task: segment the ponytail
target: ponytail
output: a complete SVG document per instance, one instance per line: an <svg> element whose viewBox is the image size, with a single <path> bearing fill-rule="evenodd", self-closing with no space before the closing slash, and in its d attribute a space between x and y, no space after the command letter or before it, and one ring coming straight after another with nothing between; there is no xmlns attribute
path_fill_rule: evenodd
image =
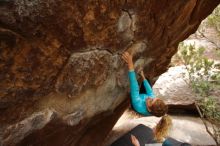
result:
<svg viewBox="0 0 220 146"><path fill-rule="evenodd" d="M154 130L154 136L156 141L159 142L163 142L163 139L167 137L169 133L169 131L172 125L172 120L170 116L166 115L164 115L160 120L156 126Z"/></svg>

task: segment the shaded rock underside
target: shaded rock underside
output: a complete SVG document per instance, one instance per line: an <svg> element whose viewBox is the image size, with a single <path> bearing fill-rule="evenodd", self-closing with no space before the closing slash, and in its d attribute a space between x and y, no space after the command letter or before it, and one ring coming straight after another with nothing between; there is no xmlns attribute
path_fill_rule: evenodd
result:
<svg viewBox="0 0 220 146"><path fill-rule="evenodd" d="M157 1L150 0L146 1L116 0L112 1L84 0L79 1L69 0L35 0L31 1L25 0L1 0L0 5L0 126L0 145L83 145L101 145L100 141L104 139L128 104L125 100L128 99L128 84L126 67L120 57L121 53L126 50L134 55L135 67L143 66L146 74L154 83L159 75L166 71L172 56L176 53L177 44L196 30L200 23L218 4L220 0L198 0L176 1L169 0Z"/></svg>

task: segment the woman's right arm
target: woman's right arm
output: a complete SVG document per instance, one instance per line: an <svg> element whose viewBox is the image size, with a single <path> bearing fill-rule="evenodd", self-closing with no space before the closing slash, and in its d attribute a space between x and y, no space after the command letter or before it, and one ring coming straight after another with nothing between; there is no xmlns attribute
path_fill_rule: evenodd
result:
<svg viewBox="0 0 220 146"><path fill-rule="evenodd" d="M133 62L132 55L127 52L123 53L122 56L123 60L127 63L129 72L129 80L130 84L131 98L133 104L136 98L137 99L139 96L139 88L138 84L134 70L134 66Z"/></svg>
<svg viewBox="0 0 220 146"><path fill-rule="evenodd" d="M130 89L131 98L132 102L136 100L139 96L139 86L137 81L136 76L134 71L129 70L129 75Z"/></svg>

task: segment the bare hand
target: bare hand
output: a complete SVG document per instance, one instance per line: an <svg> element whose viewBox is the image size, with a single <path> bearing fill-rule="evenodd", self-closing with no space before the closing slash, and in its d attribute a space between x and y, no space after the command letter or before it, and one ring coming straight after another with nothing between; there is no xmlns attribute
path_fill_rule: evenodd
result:
<svg viewBox="0 0 220 146"><path fill-rule="evenodd" d="M131 141L134 146L140 146L140 144L137 138L133 135L131 135Z"/></svg>
<svg viewBox="0 0 220 146"><path fill-rule="evenodd" d="M131 55L127 52L125 52L122 54L122 58L128 65L129 70L133 70L134 68L132 57L132 55Z"/></svg>

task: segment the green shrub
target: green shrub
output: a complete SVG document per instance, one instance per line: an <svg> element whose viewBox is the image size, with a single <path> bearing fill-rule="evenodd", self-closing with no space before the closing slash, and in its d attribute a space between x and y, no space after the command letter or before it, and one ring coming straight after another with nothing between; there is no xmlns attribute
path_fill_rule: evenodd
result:
<svg viewBox="0 0 220 146"><path fill-rule="evenodd" d="M214 61L208 59L203 55L205 50L205 48L201 47L196 49L195 45L185 45L181 42L178 49L178 55L182 60L185 66L187 71L187 75L189 79L189 80L188 84L192 87L193 91L200 96L203 97L202 100L199 100L198 103L205 116L210 119L216 120L220 120L220 107L218 103L214 98L210 96L211 91L215 89L216 90L220 89L219 87L220 85L220 70L219 72L220 65L219 64L215 64Z"/></svg>
<svg viewBox="0 0 220 146"><path fill-rule="evenodd" d="M212 13L212 14L207 17L207 24L213 27L215 27L218 32L220 32L220 5L216 8L215 9Z"/></svg>
<svg viewBox="0 0 220 146"><path fill-rule="evenodd" d="M184 64L187 70L187 74L189 78L189 83L194 91L202 96L208 96L210 92L212 89L212 83L210 82L211 78L217 77L217 74L211 72L215 68L214 61L210 60L203 56L203 54L205 50L205 48L201 47L196 49L194 45L184 45L182 42L179 46L179 53L178 53Z"/></svg>
<svg viewBox="0 0 220 146"><path fill-rule="evenodd" d="M217 101L217 100L210 96L208 97L206 97L202 99L199 103L199 105L205 116L210 119L220 121L220 112L219 105Z"/></svg>

